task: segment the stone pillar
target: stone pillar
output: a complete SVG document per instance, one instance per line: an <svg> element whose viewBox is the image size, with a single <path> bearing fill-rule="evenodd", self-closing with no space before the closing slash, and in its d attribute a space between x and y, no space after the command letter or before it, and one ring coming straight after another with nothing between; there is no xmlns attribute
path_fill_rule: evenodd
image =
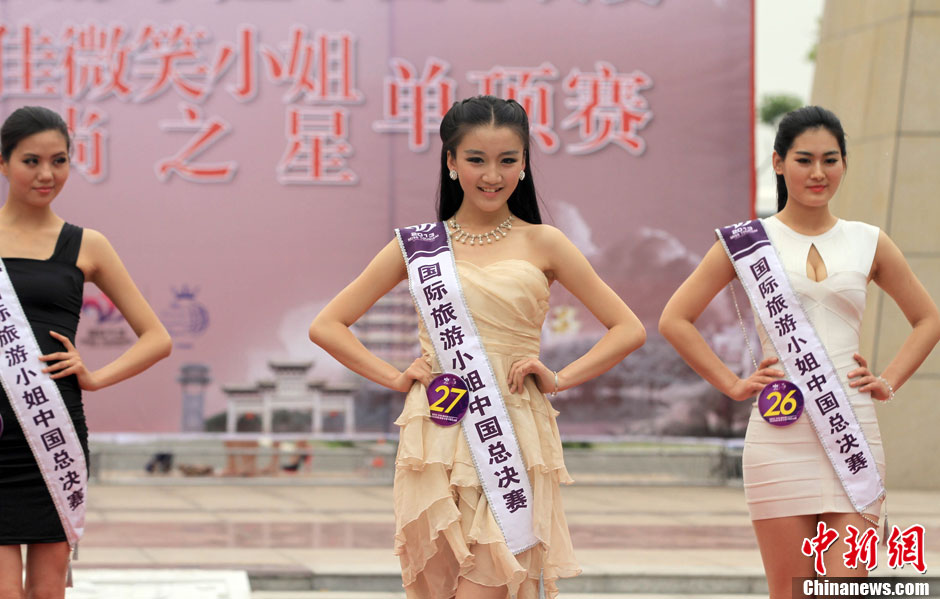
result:
<svg viewBox="0 0 940 599"><path fill-rule="evenodd" d="M273 429L273 410L271 404L272 401L271 392L262 393L262 432L269 435Z"/></svg>
<svg viewBox="0 0 940 599"><path fill-rule="evenodd" d="M226 429L227 433L235 433L236 429L238 414L233 403L229 401L226 412Z"/></svg>
<svg viewBox="0 0 940 599"><path fill-rule="evenodd" d="M902 250L915 273L935 300L940 299L940 230L936 224L940 215L940 167L940 0L827 0L821 24L812 102L833 110L841 119L848 137L848 169L841 188L833 202L833 212L842 218L866 221L882 228ZM940 489L940 462L931 458L940 452L940 435L936 435L936 423L940 421L940 402L935 401L936 385L940 376L940 351L934 351L890 404L878 406L878 415L887 458L888 487ZM880 374L893 357L912 328L891 298L872 285L863 324L861 353L868 358L873 371Z"/></svg>
<svg viewBox="0 0 940 599"><path fill-rule="evenodd" d="M181 432L204 432L204 399L206 387L211 381L208 367L202 364L183 364L180 370L180 374L177 380L181 385L182 393Z"/></svg>
<svg viewBox="0 0 940 599"><path fill-rule="evenodd" d="M349 392L344 399L345 412L344 419L344 432L347 434L351 434L355 433L355 409L354 398L351 391Z"/></svg>
<svg viewBox="0 0 940 599"><path fill-rule="evenodd" d="M313 408L312 409L312 431L316 434L322 433L323 427L323 408L322 404L323 396L323 387L319 386L315 387L310 385Z"/></svg>

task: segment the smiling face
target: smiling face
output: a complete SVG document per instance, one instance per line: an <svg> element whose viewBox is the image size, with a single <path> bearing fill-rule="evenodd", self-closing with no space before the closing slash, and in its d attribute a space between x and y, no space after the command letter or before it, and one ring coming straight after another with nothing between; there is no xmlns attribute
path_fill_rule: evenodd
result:
<svg viewBox="0 0 940 599"><path fill-rule="evenodd" d="M525 165L525 152L523 143L516 131L508 127L497 127L486 125L476 127L466 132L453 153L448 152L447 164L449 169L457 171L459 183L464 195L459 213L471 208L488 214L505 210L508 217L507 202L519 183L519 175Z"/></svg>
<svg viewBox="0 0 940 599"><path fill-rule="evenodd" d="M8 179L9 185L8 201L23 202L36 207L48 206L61 190L69 174L69 159L66 139L58 130L50 129L22 138L12 152L8 161L0 157L0 171Z"/></svg>
<svg viewBox="0 0 940 599"><path fill-rule="evenodd" d="M787 187L788 202L793 201L807 207L817 207L826 206L831 198L835 195L845 171L845 161L841 153L839 143L833 134L823 127L817 127L805 131L795 138L785 157L781 157L775 152L772 157L776 174L783 176Z"/></svg>

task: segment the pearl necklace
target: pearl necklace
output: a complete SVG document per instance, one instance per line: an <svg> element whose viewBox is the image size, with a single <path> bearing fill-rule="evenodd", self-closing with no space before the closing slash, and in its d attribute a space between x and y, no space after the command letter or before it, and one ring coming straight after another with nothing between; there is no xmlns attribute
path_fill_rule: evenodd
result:
<svg viewBox="0 0 940 599"><path fill-rule="evenodd" d="M484 240L488 243L492 243L494 239L498 241L507 236L511 229L514 218L511 214L508 218L495 228L488 232L481 234L471 234L465 231L453 218L448 221L448 225L452 230L452 236L454 240L465 244L469 241L469 245L483 245Z"/></svg>

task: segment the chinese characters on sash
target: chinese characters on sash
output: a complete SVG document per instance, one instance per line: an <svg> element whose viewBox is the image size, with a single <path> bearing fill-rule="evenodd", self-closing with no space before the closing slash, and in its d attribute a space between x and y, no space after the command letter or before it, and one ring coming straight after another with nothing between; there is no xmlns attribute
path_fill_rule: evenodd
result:
<svg viewBox="0 0 940 599"><path fill-rule="evenodd" d="M504 535L508 546L513 553L524 551L539 542L533 533L532 512L532 492L522 455L497 382L462 294L446 226L439 222L395 230L408 268L409 284L413 298L430 337L438 363L443 371L459 375L468 385L470 396L467 414L460 422L491 510Z"/></svg>
<svg viewBox="0 0 940 599"><path fill-rule="evenodd" d="M807 388L819 414L825 417L828 426L824 428L823 434L830 436L838 448L841 459L853 475L870 466L868 458L859 448L859 439L851 432L847 432L849 425L845 415L849 409L847 401L843 396L841 405L832 388L838 385L838 381L828 379L814 352L803 350L807 341L797 334L797 325L793 314L795 306L791 307L779 292L779 284L775 275L771 273L766 258L761 258L749 267L750 275L755 281L762 306L758 305L757 310L762 314L762 321L773 322L773 328L768 330L769 334L775 335L780 346L786 345L786 355L795 365L801 377L805 377ZM834 379L833 374L828 372L830 379Z"/></svg>
<svg viewBox="0 0 940 599"><path fill-rule="evenodd" d="M55 505L70 545L73 549L83 533L87 484L87 471L83 451L64 402L55 381L42 371L46 365L38 359L42 354L17 297L4 264L0 259L0 381L21 426Z"/></svg>
<svg viewBox="0 0 940 599"><path fill-rule="evenodd" d="M754 220L722 228L716 231L752 304L754 311L771 340L790 381L798 385L806 398L806 411L818 437L856 510L860 513L884 495L884 487L866 439L832 363L790 284L779 258L761 222Z"/></svg>

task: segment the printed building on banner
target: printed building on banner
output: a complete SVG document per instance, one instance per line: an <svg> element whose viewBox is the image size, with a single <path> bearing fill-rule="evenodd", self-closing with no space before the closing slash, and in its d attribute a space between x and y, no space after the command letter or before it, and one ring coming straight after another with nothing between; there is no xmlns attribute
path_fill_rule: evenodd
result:
<svg viewBox="0 0 940 599"><path fill-rule="evenodd" d="M229 385L221 387L227 397L226 428L227 433L236 433L239 417L245 415L260 416L262 433L281 432L274 429L275 412L298 412L310 415L311 423L309 432L316 434L324 432L324 424L328 419L343 417L343 434L352 434L356 432L354 395L356 385L328 385L321 381L307 380L307 374L314 362L272 362L268 365L274 376L274 381L261 381L251 385Z"/></svg>
<svg viewBox="0 0 940 599"><path fill-rule="evenodd" d="M407 284L402 283L376 302L353 326L357 338L371 351L403 372L422 351L418 342L418 317Z"/></svg>

